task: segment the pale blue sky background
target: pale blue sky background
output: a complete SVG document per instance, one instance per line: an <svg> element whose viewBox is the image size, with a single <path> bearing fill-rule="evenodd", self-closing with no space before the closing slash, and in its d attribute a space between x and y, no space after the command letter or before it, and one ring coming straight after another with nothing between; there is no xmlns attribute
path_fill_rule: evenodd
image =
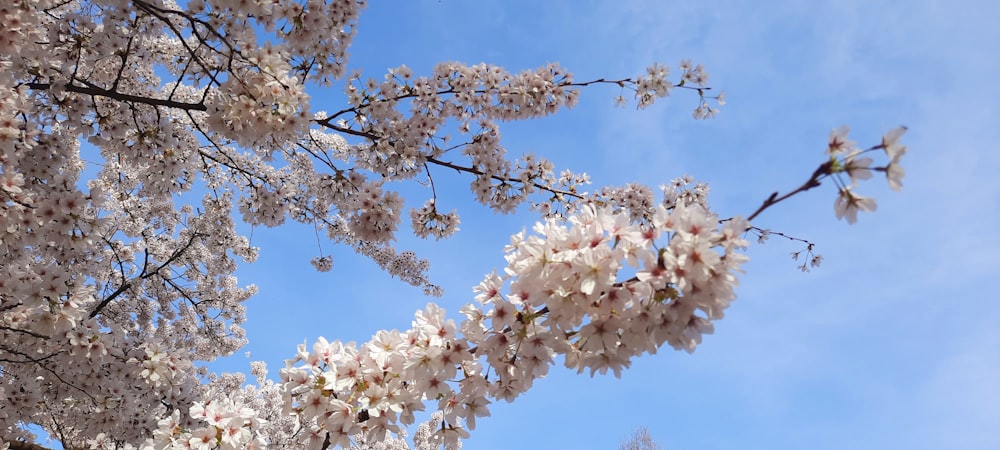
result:
<svg viewBox="0 0 1000 450"><path fill-rule="evenodd" d="M1000 449L1000 265L998 256L1000 102L1000 1L954 1L568 2L372 1L361 22L350 65L376 77L404 62L422 75L439 61L488 62L519 70L557 61L583 79L637 75L653 60L673 65L686 56L706 65L713 85L726 91L730 102L715 121L697 122L689 117L696 97L682 93L643 112L612 107L617 88L587 88L578 108L545 120L505 126L504 136L511 151L534 150L564 167L591 173L595 186L640 181L654 186L685 173L712 184L711 204L723 215L748 214L772 191L794 188L820 163L828 130L847 123L861 146L876 143L883 131L907 124L904 192L892 193L881 178L865 183L859 192L877 197L880 209L851 227L834 219L832 185L798 197L762 215L755 224L816 241L826 263L811 274L798 273L787 254L800 247L777 239L752 249L737 301L694 355L666 351L639 359L621 378L579 375L558 367L513 405L495 404L465 446L471 449L614 449L636 426L645 425L666 449ZM346 250L323 244L336 257L334 272L317 275L307 261L318 251L311 229L255 230L254 243L264 248L258 264L240 270L242 282L259 284L260 294L249 301L248 350L277 370L300 342L326 338L365 341L379 328L408 328L414 312L429 300ZM399 247L416 250L432 261L432 277L447 290L440 302L454 316L484 274L503 265L502 248L510 235L535 222L530 213L498 217L471 203L466 178L438 170L436 182L457 187L439 197L444 208L459 207L464 231L447 242L401 240ZM343 98L338 91L314 94L314 110L339 110ZM239 354L219 367L246 371L248 359Z"/></svg>

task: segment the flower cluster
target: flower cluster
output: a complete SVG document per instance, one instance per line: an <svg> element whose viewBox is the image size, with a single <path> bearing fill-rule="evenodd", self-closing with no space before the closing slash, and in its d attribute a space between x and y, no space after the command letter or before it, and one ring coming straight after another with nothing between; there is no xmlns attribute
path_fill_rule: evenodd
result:
<svg viewBox="0 0 1000 450"><path fill-rule="evenodd" d="M854 190L860 180L871 179L873 171L883 172L891 189L895 191L901 190L902 180L905 173L899 161L908 149L898 141L908 128L903 126L892 129L882 137L881 143L864 150L857 149L855 142L848 138L849 128L844 126L831 131L828 142L827 153L830 157L828 170L835 178L838 188L838 195L835 201L835 212L838 219L845 219L852 224L856 222L858 211L873 212L877 207L876 200L859 195ZM882 149L889 162L884 166L873 167L874 159L864 154ZM846 173L846 181L842 175Z"/></svg>
<svg viewBox="0 0 1000 450"><path fill-rule="evenodd" d="M747 226L741 219L730 220L720 227L717 217L699 205L667 207L660 205L646 224L632 221L626 212L614 212L609 208L589 206L564 221L550 219L535 226L533 235L517 234L508 250L505 275L490 274L475 290L477 303L462 308L463 321L457 324L433 303L417 313L411 329L404 331L379 331L369 342L359 345L321 339L308 350L304 344L281 372L286 406L309 428L312 448L328 438L331 443L347 447L357 433L380 436L414 422L414 412L423 410L425 402L435 402L443 424L433 433L439 439L452 442L474 428L478 417L489 415L488 405L496 399L513 400L548 372L557 355L564 355L567 365L575 370L619 374L636 355L655 351L664 344L691 352L734 298L735 274L746 259L739 251L747 244L741 237Z"/></svg>
<svg viewBox="0 0 1000 450"><path fill-rule="evenodd" d="M664 199L663 201L664 205L670 208L680 205L686 206L699 205L704 208L708 209L707 197L710 191L709 187L706 183L700 182L695 183L693 177L687 176L673 179L669 184L661 185L660 188L663 193Z"/></svg>
<svg viewBox="0 0 1000 450"><path fill-rule="evenodd" d="M196 424L185 426L185 422L181 420L180 410L176 410L168 417L158 421L152 437L138 448L153 450L175 449L180 450L210 450L263 449L268 445L258 430L265 422L257 416L257 412L231 400L224 398L213 400L207 403L197 402L189 408L190 418L197 420ZM92 442L90 448L104 448L103 442Z"/></svg>
<svg viewBox="0 0 1000 450"><path fill-rule="evenodd" d="M438 213L434 200L428 200L420 210L411 210L411 217L413 228L416 234L421 237L426 237L431 234L437 239L447 237L453 234L459 230L458 226L460 222L458 215L455 211L445 214Z"/></svg>
<svg viewBox="0 0 1000 450"><path fill-rule="evenodd" d="M281 148L299 138L304 132L308 124L308 96L297 79L288 75L285 69L286 74L278 76L251 71L237 75L220 85L214 96L209 97L208 110L208 123L211 129L245 147Z"/></svg>

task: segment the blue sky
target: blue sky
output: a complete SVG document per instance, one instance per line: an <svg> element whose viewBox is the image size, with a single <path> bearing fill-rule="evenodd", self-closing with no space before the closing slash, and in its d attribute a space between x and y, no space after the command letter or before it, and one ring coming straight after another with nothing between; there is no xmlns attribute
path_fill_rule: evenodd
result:
<svg viewBox="0 0 1000 450"><path fill-rule="evenodd" d="M350 65L376 77L404 62L421 75L439 61L490 62L516 71L558 61L579 79L634 76L655 60L676 66L681 57L705 64L713 86L726 90L728 102L717 119L701 123L689 118L696 99L681 92L645 111L612 107L617 88L586 88L579 107L544 120L505 125L504 134L509 151L534 150L559 166L590 173L596 186L638 181L655 186L685 173L712 184L711 204L723 215L748 214L772 191L797 187L820 162L829 129L848 123L859 145L875 144L884 130L907 124L904 191L895 194L878 178L862 185L860 193L877 197L880 209L851 226L834 218L832 185L801 195L763 214L754 224L813 240L826 262L808 275L798 272L788 254L800 247L777 239L752 247L736 303L693 355L666 350L637 360L622 378L579 375L559 367L513 404L494 404L465 446L472 449L613 448L640 424L666 449L1000 449L1000 321L999 266L1000 170L1000 86L1000 2L970 1L563 2L419 0L408 2L373 2L363 14ZM430 300L345 249L322 244L335 258L334 272L317 274L307 262L318 250L310 228L255 229L253 242L263 248L258 264L240 269L241 282L258 284L261 293L248 302L248 352L277 370L297 344L319 338L365 341L378 329L408 328L414 311ZM465 178L442 170L435 175L442 207L460 209L463 232L446 242L402 238L398 245L431 260L433 279L447 290L439 302L458 318L457 308L472 300L471 287L503 262L502 248L510 235L535 222L530 212L496 217L474 203ZM313 92L313 110L336 110L344 103L338 89ZM238 355L212 367L248 371L248 358ZM427 197L409 198L417 206ZM442 195L441 184L455 188Z"/></svg>

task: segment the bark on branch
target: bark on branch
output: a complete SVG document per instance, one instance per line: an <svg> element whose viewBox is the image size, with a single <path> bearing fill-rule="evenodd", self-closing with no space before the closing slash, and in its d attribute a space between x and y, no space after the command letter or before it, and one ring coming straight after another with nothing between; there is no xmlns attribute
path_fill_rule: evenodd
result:
<svg viewBox="0 0 1000 450"><path fill-rule="evenodd" d="M112 90L104 89L94 86L79 86L71 83L64 86L64 89L69 92L95 96L99 96L121 101L173 108L184 110L207 111L207 107L202 103L191 103L126 94ZM52 83L45 83L32 82L24 84L29 88L35 90L52 90Z"/></svg>

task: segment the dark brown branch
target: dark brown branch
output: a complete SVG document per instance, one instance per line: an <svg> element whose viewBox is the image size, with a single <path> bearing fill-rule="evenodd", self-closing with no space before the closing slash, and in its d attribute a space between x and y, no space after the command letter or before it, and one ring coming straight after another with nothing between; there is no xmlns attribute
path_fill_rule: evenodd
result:
<svg viewBox="0 0 1000 450"><path fill-rule="evenodd" d="M0 330L8 331L18 333L24 334L40 339L48 339L49 337L38 333L27 330L9 327L7 326L0 326Z"/></svg>
<svg viewBox="0 0 1000 450"><path fill-rule="evenodd" d="M6 444L9 444L9 450L53 450L46 447L37 444L20 441L7 441ZM65 449L68 450L77 450L75 449Z"/></svg>
<svg viewBox="0 0 1000 450"><path fill-rule="evenodd" d="M158 274L162 270L172 263L191 247L197 238L205 236L200 233L192 233L192 236L184 247L177 249L160 265L148 273L144 270L135 280L140 280L148 278ZM112 301L131 287L131 281L125 281L116 291L101 301L89 315L88 318L93 318Z"/></svg>
<svg viewBox="0 0 1000 450"><path fill-rule="evenodd" d="M177 36L178 40L191 57L191 61L198 65L211 80L211 81L218 85L222 85L206 64L188 44L183 35L170 20L160 14L163 13L170 13L178 15L186 19L191 24L191 34L197 38L199 42L199 46L204 46L227 58L227 64L231 73L233 58L233 54L238 53L233 47L217 30L205 23L183 12L160 8L143 1L135 0L134 3L142 10L161 21ZM214 48L198 33L197 26L200 22L209 33L216 35L220 40L230 51L228 55Z"/></svg>
<svg viewBox="0 0 1000 450"><path fill-rule="evenodd" d="M202 103L190 103L147 97L137 96L100 88L96 86L79 86L71 83L65 86L65 91L76 93L104 97L124 102L138 103L147 105L174 108L184 110L207 111L207 107ZM34 90L51 90L52 86L51 83L46 83L30 82L25 85Z"/></svg>
<svg viewBox="0 0 1000 450"><path fill-rule="evenodd" d="M98 403L97 399L87 391L63 379L58 372L44 364L44 361L57 355L64 352L62 351L56 352L40 358L33 358L29 355L23 352L8 348L2 348L3 351L25 358L21 360L4 359L0 361L4 362L25 364L29 363L33 363L42 369L50 373L58 381L74 389L79 391L91 400L94 404Z"/></svg>
<svg viewBox="0 0 1000 450"><path fill-rule="evenodd" d="M481 176L487 176L491 179L505 183L510 183L514 182L524 184L520 179L513 179L496 175L487 174L477 169L439 160L428 156L425 161L433 164L453 169L457 171L470 173ZM554 188L553 187L534 182L529 184L534 187L553 194L569 196L579 199L583 199L586 197L578 193Z"/></svg>
<svg viewBox="0 0 1000 450"><path fill-rule="evenodd" d="M746 221L751 221L768 208L797 194L811 189L820 186L820 180L831 173L831 162L827 161L819 166L813 173L810 179L794 190L779 196L779 192L774 192L751 214L747 217Z"/></svg>
<svg viewBox="0 0 1000 450"><path fill-rule="evenodd" d="M407 88L406 93L388 98L374 98L354 107L343 109L332 114L323 119L317 120L317 123L328 126L331 125L332 121L344 114L352 112L356 114L360 111L369 107L376 103L393 102L417 97L420 95ZM613 84L624 87L627 83L633 85L637 82L631 78L627 78L619 80L609 80L602 78L584 82L570 82L562 81L556 85L561 88L570 87L585 87L596 84ZM686 86L684 80L672 86L675 88L679 88L696 90L700 93L713 89L710 87ZM458 93L453 88L438 90L435 95L445 95ZM478 89L471 92L481 95L488 94L494 90Z"/></svg>
<svg viewBox="0 0 1000 450"><path fill-rule="evenodd" d="M116 76L109 91L117 91L120 82L121 82L125 69L127 65L128 58L131 53L131 48L135 38L135 35L131 35L128 40L125 49L121 52L119 56L121 60L121 64L119 68Z"/></svg>
<svg viewBox="0 0 1000 450"><path fill-rule="evenodd" d="M330 447L331 443L330 438L330 434L331 433L327 432L324 438L324 440L321 446L320 450L326 450Z"/></svg>
<svg viewBox="0 0 1000 450"><path fill-rule="evenodd" d="M472 167L458 165L450 162L442 161L428 155L424 159L428 163L453 169L459 172L465 172L480 176L487 176L491 179L505 183L515 183L526 184L522 180L509 178L493 174L488 174ZM328 120L316 120L315 123L342 133L366 138L374 142L379 141L382 137L370 132L360 131L328 123ZM533 182L529 184L538 189L557 195L564 195L580 199L586 198L578 193L554 188L543 184Z"/></svg>

